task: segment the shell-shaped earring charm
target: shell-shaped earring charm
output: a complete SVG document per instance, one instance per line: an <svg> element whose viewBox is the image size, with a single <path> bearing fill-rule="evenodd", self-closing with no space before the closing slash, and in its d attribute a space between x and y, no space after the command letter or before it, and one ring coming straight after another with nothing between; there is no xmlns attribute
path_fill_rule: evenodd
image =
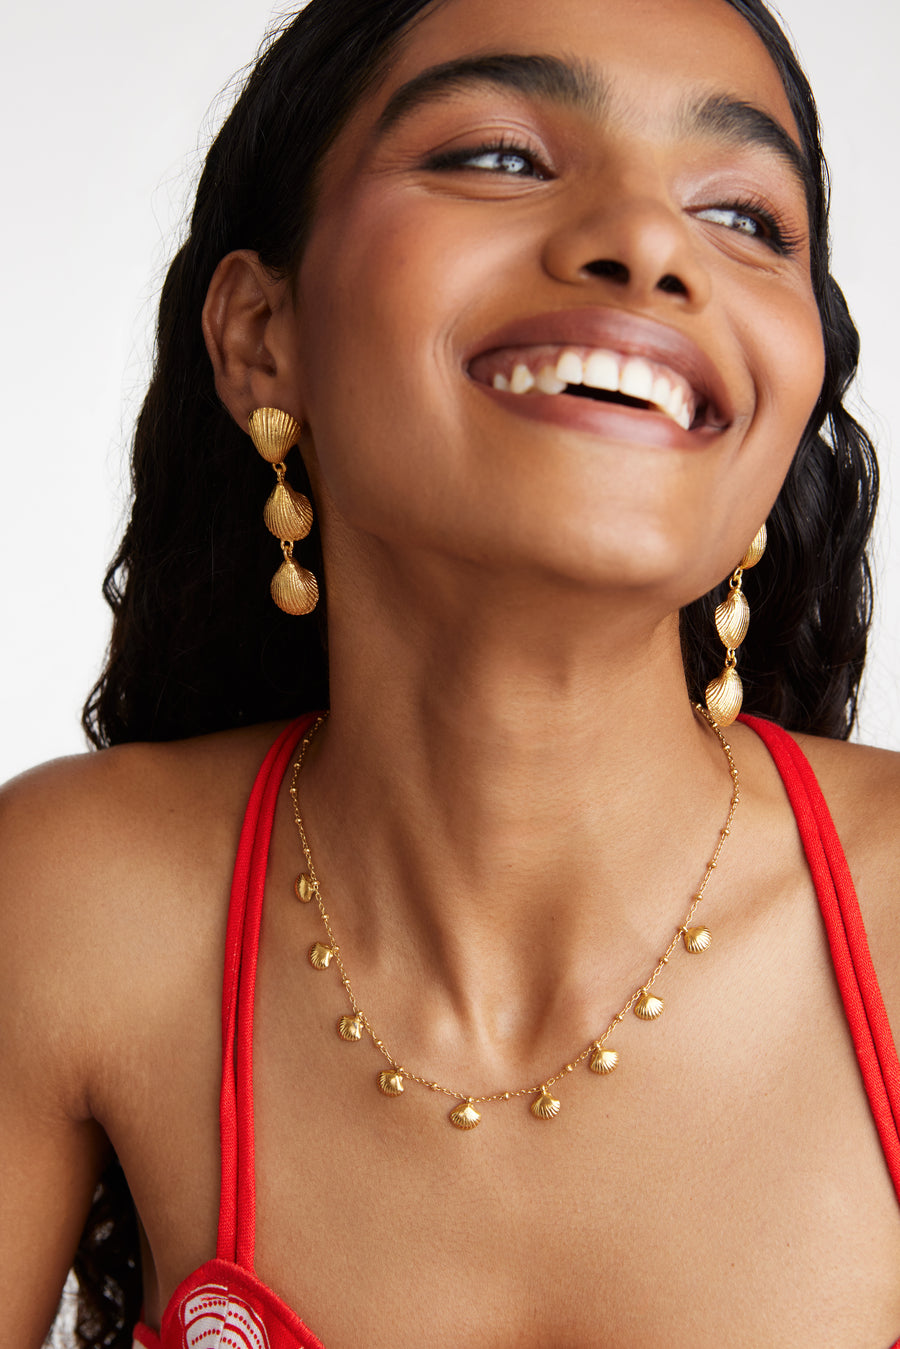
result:
<svg viewBox="0 0 900 1349"><path fill-rule="evenodd" d="M478 1126L481 1120L481 1115L475 1108L471 1100L466 1100L450 1112L449 1119L454 1126L462 1130L470 1130Z"/></svg>
<svg viewBox="0 0 900 1349"><path fill-rule="evenodd" d="M725 600L715 608L715 624L719 637L726 649L733 650L742 643L748 631L750 614L748 602L741 589L733 586Z"/></svg>
<svg viewBox="0 0 900 1349"><path fill-rule="evenodd" d="M304 903L309 903L312 899L314 894L310 876L304 872L297 875L295 882L295 893L298 899Z"/></svg>
<svg viewBox="0 0 900 1349"><path fill-rule="evenodd" d="M635 1015L644 1020L653 1020L660 1016L664 1008L664 1004L662 999L645 990L636 1001L634 1008Z"/></svg>
<svg viewBox="0 0 900 1349"><path fill-rule="evenodd" d="M756 565L760 560L765 552L767 541L767 531L765 522L757 532L740 564L742 570L748 569Z"/></svg>
<svg viewBox="0 0 900 1349"><path fill-rule="evenodd" d="M268 529L277 539L295 542L304 539L309 533L313 519L312 507L308 498L302 493L296 491L284 481L283 478L275 485L264 507L264 521Z"/></svg>
<svg viewBox="0 0 900 1349"><path fill-rule="evenodd" d="M700 953L708 949L711 942L711 934L705 926L696 926L683 929L682 935L684 946L689 953Z"/></svg>
<svg viewBox="0 0 900 1349"><path fill-rule="evenodd" d="M385 1070L379 1074L378 1083L380 1090L385 1094L393 1097L402 1094L404 1090L402 1075L399 1071Z"/></svg>
<svg viewBox="0 0 900 1349"><path fill-rule="evenodd" d="M277 606L285 613L296 616L308 614L315 608L319 595L318 586L315 576L291 557L287 557L275 574L270 585L271 595Z"/></svg>
<svg viewBox="0 0 900 1349"><path fill-rule="evenodd" d="M260 455L268 462L273 464L280 463L294 445L298 443L302 429L300 424L290 414L278 409L270 408L257 408L249 417L249 432L254 445Z"/></svg>
<svg viewBox="0 0 900 1349"><path fill-rule="evenodd" d="M358 1015L352 1017L344 1016L341 1017L338 1024L338 1032L342 1039L348 1042L357 1042L362 1038L363 1026L362 1018Z"/></svg>
<svg viewBox="0 0 900 1349"><path fill-rule="evenodd" d="M709 683L705 693L707 709L715 722L721 727L727 727L733 723L740 711L743 699L743 686L736 669L732 666L726 666L722 673Z"/></svg>
<svg viewBox="0 0 900 1349"><path fill-rule="evenodd" d="M538 1119L550 1119L558 1115L560 1108L560 1102L552 1096L547 1087L541 1087L539 1094L530 1106L531 1113Z"/></svg>
<svg viewBox="0 0 900 1349"><path fill-rule="evenodd" d="M613 1072L618 1065L619 1057L618 1052L598 1045L595 1049L590 1061L591 1070L601 1075L607 1075Z"/></svg>

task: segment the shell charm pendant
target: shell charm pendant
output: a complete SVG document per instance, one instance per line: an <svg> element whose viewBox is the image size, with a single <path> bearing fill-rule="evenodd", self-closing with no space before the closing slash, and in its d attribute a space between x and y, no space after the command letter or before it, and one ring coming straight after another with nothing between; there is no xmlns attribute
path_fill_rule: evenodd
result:
<svg viewBox="0 0 900 1349"><path fill-rule="evenodd" d="M708 929L703 926L685 928L682 935L685 948L689 953L699 953L705 951L711 943L711 935Z"/></svg>
<svg viewBox="0 0 900 1349"><path fill-rule="evenodd" d="M450 1112L449 1119L454 1126L462 1130L470 1130L478 1126L481 1120L481 1116L472 1103L471 1099L467 1099Z"/></svg>
<svg viewBox="0 0 900 1349"><path fill-rule="evenodd" d="M378 1085L381 1091L386 1095L394 1097L403 1093L404 1089L403 1079L400 1071L386 1070L379 1074L378 1081Z"/></svg>
<svg viewBox="0 0 900 1349"><path fill-rule="evenodd" d="M553 1119L560 1111L560 1102L551 1095L547 1087L541 1087L539 1094L530 1106L531 1113L538 1119Z"/></svg>
<svg viewBox="0 0 900 1349"><path fill-rule="evenodd" d="M308 614L315 608L319 597L318 584L313 574L303 567L291 556L287 556L271 580L270 591L272 598L278 607L290 615L301 616Z"/></svg>
<svg viewBox="0 0 900 1349"><path fill-rule="evenodd" d="M297 542L307 537L312 526L313 514L309 500L305 495L296 491L284 481L284 476L282 472L266 503L264 510L264 521L270 532L279 540Z"/></svg>
<svg viewBox="0 0 900 1349"><path fill-rule="evenodd" d="M303 872L297 876L294 887L297 898L304 903L309 903L313 897L313 890L310 877L307 873Z"/></svg>
<svg viewBox="0 0 900 1349"><path fill-rule="evenodd" d="M714 618L716 629L720 639L727 650L733 650L740 646L747 634L750 615L748 602L742 590L736 587L732 587L726 599L715 609Z"/></svg>
<svg viewBox="0 0 900 1349"><path fill-rule="evenodd" d="M341 1017L338 1024L338 1032L342 1039L349 1042L358 1042L362 1038L363 1026L362 1018L358 1015L352 1017L344 1016Z"/></svg>
<svg viewBox="0 0 900 1349"><path fill-rule="evenodd" d="M336 953L334 948L321 942L317 942L309 949L308 957L314 968L318 970L323 970L327 969L332 959Z"/></svg>
<svg viewBox="0 0 900 1349"><path fill-rule="evenodd" d="M742 570L750 569L760 561L765 551L767 544L767 526L763 523L751 543L740 564Z"/></svg>
<svg viewBox="0 0 900 1349"><path fill-rule="evenodd" d="M660 1016L664 1008L663 1000L645 989L636 1002L634 1008L635 1015L643 1020L653 1020Z"/></svg>
<svg viewBox="0 0 900 1349"><path fill-rule="evenodd" d="M600 1045L596 1045L589 1065L591 1070L601 1075L607 1075L613 1072L618 1065L619 1057L617 1051L606 1048Z"/></svg>
<svg viewBox="0 0 900 1349"><path fill-rule="evenodd" d="M743 695L743 685L734 665L727 665L721 675L710 682L705 691L707 708L717 725L722 727L730 726L736 718L742 705Z"/></svg>

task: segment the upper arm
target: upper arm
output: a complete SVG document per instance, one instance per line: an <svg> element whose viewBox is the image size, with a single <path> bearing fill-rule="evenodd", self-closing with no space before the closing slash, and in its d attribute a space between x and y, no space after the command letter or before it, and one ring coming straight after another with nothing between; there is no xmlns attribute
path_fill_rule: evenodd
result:
<svg viewBox="0 0 900 1349"><path fill-rule="evenodd" d="M158 1101L211 1102L214 1128L219 1070L221 968L232 861L241 825L246 787L275 729L262 727L168 745L127 745L44 766L0 791L0 1300L3 1349L37 1349L52 1317L101 1171L113 1146L122 1160L140 1219L147 1229L146 1270L153 1277L153 1236L166 1226L171 1121ZM193 1048L192 1070L173 1073L173 1046L182 1040ZM203 1156L197 1176L208 1166L217 1184L216 1159Z"/></svg>
<svg viewBox="0 0 900 1349"><path fill-rule="evenodd" d="M48 846L46 817L42 808L41 779L17 783L0 794L0 1159L0 1305L3 1309L4 1343L15 1349L40 1347L55 1312L108 1147L104 1134L90 1115L88 1069L91 1040L82 1015L90 994L84 983L84 953L72 948L70 916L67 920L64 878Z"/></svg>

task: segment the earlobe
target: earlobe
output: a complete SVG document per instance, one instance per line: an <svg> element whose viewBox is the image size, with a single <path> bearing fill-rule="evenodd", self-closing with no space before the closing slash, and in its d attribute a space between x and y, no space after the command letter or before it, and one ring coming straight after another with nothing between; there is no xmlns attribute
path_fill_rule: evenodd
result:
<svg viewBox="0 0 900 1349"><path fill-rule="evenodd" d="M303 411L294 405L296 399L292 352L285 349L283 325L275 321L287 299L287 282L272 277L255 252L239 249L220 260L210 284L202 312L202 329L213 369L217 393L238 425L246 431L250 413L259 406L280 406L299 418Z"/></svg>

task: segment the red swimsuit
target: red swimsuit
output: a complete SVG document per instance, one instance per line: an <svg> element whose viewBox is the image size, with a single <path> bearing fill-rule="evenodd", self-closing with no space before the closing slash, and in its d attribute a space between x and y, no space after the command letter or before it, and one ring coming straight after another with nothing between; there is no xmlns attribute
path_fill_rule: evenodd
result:
<svg viewBox="0 0 900 1349"><path fill-rule="evenodd" d="M243 825L235 867L227 930L223 1011L223 1069L220 1109L221 1157L221 1197L216 1257L188 1276L174 1292L164 1314L160 1334L138 1324L134 1344L149 1349L324 1349L319 1340L290 1308L256 1277L253 1269L255 1237L255 1186L252 1069L255 975L269 844L278 792L293 753L311 718L307 716L286 729L269 751L254 784ZM745 716L744 720L765 742L782 777L794 811L826 927L834 967L866 1089L892 1180L900 1201L900 1067L870 955L851 876L828 809L808 762L791 737L772 724Z"/></svg>

